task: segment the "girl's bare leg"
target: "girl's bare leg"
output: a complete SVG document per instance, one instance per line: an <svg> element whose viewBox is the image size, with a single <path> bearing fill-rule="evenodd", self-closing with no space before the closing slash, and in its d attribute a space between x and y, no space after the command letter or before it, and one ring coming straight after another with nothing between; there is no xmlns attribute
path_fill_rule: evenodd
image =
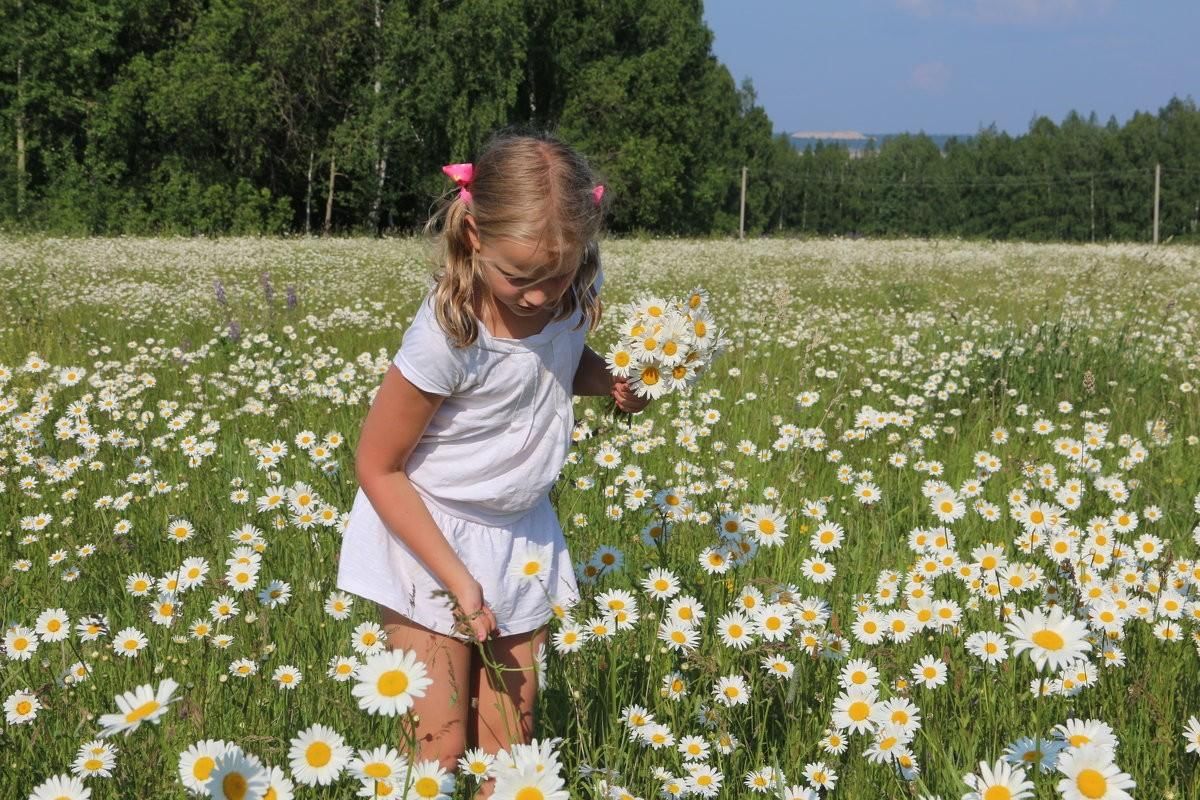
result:
<svg viewBox="0 0 1200 800"><path fill-rule="evenodd" d="M391 649L412 650L424 664L428 675L433 681L427 688L424 697L414 699L413 713L419 716L416 732L417 739L415 749L410 742L400 742L398 749L403 756L414 759L439 761L443 768L453 772L466 747L468 728L468 715L471 703L471 678L472 646L461 640L434 632L383 606L378 606Z"/></svg>
<svg viewBox="0 0 1200 800"><path fill-rule="evenodd" d="M479 654L475 653L471 666L478 705L472 709L467 722L470 738L477 746L490 753L507 748L513 743L527 743L532 739L534 707L538 690L535 658L540 646L547 642L547 628L544 626L536 631L497 638L483 644L490 661L504 667L498 676ZM494 788L494 781L489 780L480 787L478 798L489 798Z"/></svg>

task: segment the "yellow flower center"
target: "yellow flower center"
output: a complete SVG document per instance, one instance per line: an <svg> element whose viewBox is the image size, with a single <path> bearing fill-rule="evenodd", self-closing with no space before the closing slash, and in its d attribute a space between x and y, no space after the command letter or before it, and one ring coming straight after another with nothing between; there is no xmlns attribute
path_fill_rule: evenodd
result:
<svg viewBox="0 0 1200 800"><path fill-rule="evenodd" d="M215 760L210 756L206 755L201 755L193 764L193 776L202 782L207 782L215 766Z"/></svg>
<svg viewBox="0 0 1200 800"><path fill-rule="evenodd" d="M850 718L856 722L860 722L866 719L869 715L870 711L870 707L868 703L861 701L854 701L849 707L847 712Z"/></svg>
<svg viewBox="0 0 1200 800"><path fill-rule="evenodd" d="M1007 787L1000 785L996 785L988 788L983 796L983 800L1011 800L1012 796L1011 792Z"/></svg>
<svg viewBox="0 0 1200 800"><path fill-rule="evenodd" d="M126 716L125 721L131 723L138 722L156 711L161 706L156 700L152 700L130 711Z"/></svg>
<svg viewBox="0 0 1200 800"><path fill-rule="evenodd" d="M1076 787L1083 796L1089 798L1101 798L1107 794L1107 782L1105 778L1099 771L1092 769L1084 769L1076 775Z"/></svg>
<svg viewBox="0 0 1200 800"><path fill-rule="evenodd" d="M426 776L417 780L413 788L419 796L429 798L437 797L440 793L440 785L434 778Z"/></svg>
<svg viewBox="0 0 1200 800"><path fill-rule="evenodd" d="M389 765L383 762L375 762L365 766L364 772L371 777L376 779L389 777L392 771Z"/></svg>
<svg viewBox="0 0 1200 800"><path fill-rule="evenodd" d="M392 670L382 673L377 681L377 689L384 697L395 697L406 691L409 681L408 676L403 672L399 670Z"/></svg>
<svg viewBox="0 0 1200 800"><path fill-rule="evenodd" d="M246 795L248 787L248 782L244 775L239 772L231 772L222 779L222 789L225 796L231 800L242 800Z"/></svg>
<svg viewBox="0 0 1200 800"><path fill-rule="evenodd" d="M1059 650L1065 645L1065 641L1061 635L1051 630L1046 629L1035 632L1031 638L1034 643L1043 648L1049 650Z"/></svg>
<svg viewBox="0 0 1200 800"><path fill-rule="evenodd" d="M322 767L329 763L332 758L332 751L328 744L322 741L315 741L308 746L305 753L306 760L309 765L313 767Z"/></svg>

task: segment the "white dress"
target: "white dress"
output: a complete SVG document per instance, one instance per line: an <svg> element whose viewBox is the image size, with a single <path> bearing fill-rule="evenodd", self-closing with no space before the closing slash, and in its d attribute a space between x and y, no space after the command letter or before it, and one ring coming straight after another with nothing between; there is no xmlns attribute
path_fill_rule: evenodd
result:
<svg viewBox="0 0 1200 800"><path fill-rule="evenodd" d="M548 495L564 463L571 442L573 378L583 352L586 329L581 312L546 326L540 333L521 339L494 337L480 323L477 341L465 348L453 348L439 326L427 294L406 333L394 362L406 379L422 390L446 396L407 461L405 471L442 533L482 588L484 599L495 613L500 636L534 631L551 618L553 604L569 605L579 598L576 578L561 527ZM361 487L353 504L340 555L337 587L392 609L437 633L465 638L454 630L450 603L439 580L381 520ZM508 575L514 561L531 544L549 555L549 570L543 580L519 581Z"/></svg>

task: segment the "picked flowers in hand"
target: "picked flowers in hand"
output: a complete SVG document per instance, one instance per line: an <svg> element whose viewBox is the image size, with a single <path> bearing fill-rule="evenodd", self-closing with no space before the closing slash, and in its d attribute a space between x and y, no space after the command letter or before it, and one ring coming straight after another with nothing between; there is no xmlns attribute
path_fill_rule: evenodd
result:
<svg viewBox="0 0 1200 800"><path fill-rule="evenodd" d="M691 386L728 343L716 325L707 305L707 291L697 287L683 299L666 299L656 296L644 297L631 304L629 316L621 326L619 341L604 355L611 375L628 380L630 386L638 396L656 399L670 392L685 390Z"/></svg>

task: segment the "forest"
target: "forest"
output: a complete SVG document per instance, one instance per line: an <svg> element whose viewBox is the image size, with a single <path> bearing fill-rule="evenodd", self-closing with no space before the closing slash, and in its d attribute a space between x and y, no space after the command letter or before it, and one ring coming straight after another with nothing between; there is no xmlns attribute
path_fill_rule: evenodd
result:
<svg viewBox="0 0 1200 800"><path fill-rule="evenodd" d="M1200 112L1192 98L1172 98L1158 112L1139 112L1123 123L1072 112L1060 122L1037 116L1021 136L986 128L940 149L922 133L900 136L858 159L836 145L799 151L772 124L748 79L739 83L716 57L698 0L0 0L0 230L69 234L368 234L419 230L437 197L450 188L439 166L470 159L492 131L506 126L552 130L587 154L613 194L609 227L613 232L696 236L737 234L740 219L742 170L746 169L746 234L905 236L1078 241L1151 240L1156 164L1161 166L1160 238L1194 241L1200 224Z"/></svg>

